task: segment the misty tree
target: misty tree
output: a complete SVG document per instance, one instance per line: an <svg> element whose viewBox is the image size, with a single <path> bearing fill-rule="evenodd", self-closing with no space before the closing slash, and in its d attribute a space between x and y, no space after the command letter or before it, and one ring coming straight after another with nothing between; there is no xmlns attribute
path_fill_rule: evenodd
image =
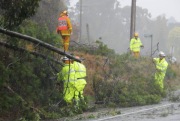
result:
<svg viewBox="0 0 180 121"><path fill-rule="evenodd" d="M137 23L136 26L136 31L140 31L139 30L144 33L144 31L148 31L151 23L153 22L149 19L151 18L151 14L149 13L147 9L144 9L140 7L136 7L136 20L137 18L136 23Z"/></svg>
<svg viewBox="0 0 180 121"><path fill-rule="evenodd" d="M39 6L39 1L41 0L1 0L0 3L0 26L5 28L12 29L15 27L20 25L25 19L30 17L35 14L36 11L38 6Z"/></svg>
<svg viewBox="0 0 180 121"><path fill-rule="evenodd" d="M97 38L102 37L102 41L107 44L112 48L112 45L121 39L118 37L121 33L121 29L119 28L123 28L120 26L122 26L121 21L118 16L121 15L120 4L117 0L97 0L99 1L93 0L87 0L82 2L82 41L86 41L87 35L86 26L88 23L89 27L89 33L92 39L91 42L96 40ZM78 7L80 7L79 5Z"/></svg>
<svg viewBox="0 0 180 121"><path fill-rule="evenodd" d="M180 47L179 49L180 41L180 27L173 27L175 28L171 29L168 35L168 39L167 46L169 50L173 47L174 47L174 51L176 51L174 53L176 58L177 57L179 60L180 58L179 54L180 52Z"/></svg>
<svg viewBox="0 0 180 121"><path fill-rule="evenodd" d="M41 0L40 5L39 3L39 7L36 14L31 18L34 20L40 25L43 26L43 25L47 25L50 31L55 31L58 23L58 18L60 14L60 12L61 12L66 9L67 9L67 7L64 3L63 0Z"/></svg>
<svg viewBox="0 0 180 121"><path fill-rule="evenodd" d="M95 39L102 37L102 41L108 45L109 47L114 49L119 52L127 52L127 50L129 46L129 42L130 38L129 39L130 29L130 20L131 8L130 6L126 6L122 8L121 9L121 4L119 1L115 0L106 0L92 1L88 0L83 2L82 6L83 10L82 20L83 30L83 35L86 36L86 28L85 24L88 23L90 29L90 33L93 37ZM137 30L142 33L143 33L144 30L148 30L149 29L147 25L147 23L151 23L151 21L149 20L151 16L147 9L143 9L139 7L137 7L137 22L136 20L137 26Z"/></svg>
<svg viewBox="0 0 180 121"><path fill-rule="evenodd" d="M92 37L91 42L94 40L99 39L97 38L102 37L101 41L106 44L111 48L115 49L116 51L121 53L126 52L129 46L130 37L130 33L131 11L131 7L129 6L121 7L121 2L120 2L116 0L87 0L82 2L82 41L87 41L87 36L88 36L86 25L89 24L89 32L91 39ZM151 15L148 10L137 6L136 9L136 31L138 31L143 41L143 42L148 45L144 47L150 50L150 41L146 41L144 37L144 34L153 34L153 40L154 44L155 44L160 41L161 41L161 48L165 48L165 44L167 36L166 37L168 30L167 25L167 21L165 17L159 17L155 20L151 20ZM77 13L80 9L80 5L77 5L76 9L73 9L74 15L77 15Z"/></svg>
<svg viewBox="0 0 180 121"><path fill-rule="evenodd" d="M116 24L114 23L115 17L115 12L114 12L116 8L114 8L114 5L117 0L103 0L98 1L94 0L91 0L84 2L83 7L83 25L86 25L86 23L90 23L88 24L94 28L91 30L99 30L99 27L103 27L105 29L101 29L101 31L98 31L99 37L102 34L108 34L112 32L115 28L112 24L112 23ZM93 33L98 33L95 31L90 31ZM109 29L106 29L107 28ZM98 35L97 36L98 38Z"/></svg>
<svg viewBox="0 0 180 121"><path fill-rule="evenodd" d="M136 27L135 31L139 33L139 37L140 37L142 42L145 47L141 52L142 55L149 55L151 52L151 38L145 38L144 35L147 34L153 34L152 30L153 28L152 29L153 21L151 19L151 15L148 11L147 9L140 7L137 6L136 9L136 25L135 29Z"/></svg>
<svg viewBox="0 0 180 121"><path fill-rule="evenodd" d="M167 41L169 29L168 31L167 20L165 17L166 16L158 16L154 22L153 20L153 24L150 28L152 29L153 36L153 39L154 43L160 42L159 43L159 49L163 51L167 51L166 43Z"/></svg>

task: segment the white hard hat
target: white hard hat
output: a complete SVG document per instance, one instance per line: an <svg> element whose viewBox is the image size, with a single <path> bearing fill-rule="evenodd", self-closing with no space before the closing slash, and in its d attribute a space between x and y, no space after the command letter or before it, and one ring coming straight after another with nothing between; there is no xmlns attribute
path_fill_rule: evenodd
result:
<svg viewBox="0 0 180 121"><path fill-rule="evenodd" d="M166 56L164 52L160 51L159 54L159 56L165 57Z"/></svg>
<svg viewBox="0 0 180 121"><path fill-rule="evenodd" d="M62 59L63 61L67 60L71 60L67 57L65 55Z"/></svg>

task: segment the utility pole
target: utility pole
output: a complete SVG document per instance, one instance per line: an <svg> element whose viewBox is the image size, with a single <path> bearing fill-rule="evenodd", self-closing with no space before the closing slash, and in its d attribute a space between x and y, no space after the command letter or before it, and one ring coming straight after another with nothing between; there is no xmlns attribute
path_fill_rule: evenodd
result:
<svg viewBox="0 0 180 121"><path fill-rule="evenodd" d="M80 30L79 39L79 43L81 41L82 31L82 0L79 0L80 4Z"/></svg>
<svg viewBox="0 0 180 121"><path fill-rule="evenodd" d="M133 34L135 31L136 17L136 0L132 0L131 11L131 20L130 33L130 41L133 36Z"/></svg>
<svg viewBox="0 0 180 121"><path fill-rule="evenodd" d="M90 42L89 31L89 24L87 22L86 26L87 34L87 39L89 43L90 46Z"/></svg>

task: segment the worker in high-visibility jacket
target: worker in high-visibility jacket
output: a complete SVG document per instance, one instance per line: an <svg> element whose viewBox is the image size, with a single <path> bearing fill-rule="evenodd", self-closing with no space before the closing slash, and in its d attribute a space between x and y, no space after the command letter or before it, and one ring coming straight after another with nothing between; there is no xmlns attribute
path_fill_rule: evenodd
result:
<svg viewBox="0 0 180 121"><path fill-rule="evenodd" d="M168 65L167 61L165 60L165 56L166 56L164 52L160 51L159 54L159 58L153 58L153 63L154 61L156 69L155 78L155 84L158 88L159 87L160 92L163 92L164 86L164 81L163 81L165 76Z"/></svg>
<svg viewBox="0 0 180 121"><path fill-rule="evenodd" d="M75 70L75 74L77 79L76 84L76 88L77 90L75 92L75 99L77 102L78 104L81 100L81 103L86 104L85 99L84 101L83 91L87 83L85 79L86 77L86 67L85 67L83 63L82 65L82 60L81 59L81 63L76 61L73 61L74 68ZM78 59L80 59L79 56L74 56ZM80 101L79 99L80 97Z"/></svg>
<svg viewBox="0 0 180 121"><path fill-rule="evenodd" d="M65 97L63 97L66 103L69 104L73 104L73 100L76 88L75 87L76 82L75 71L74 66L69 58L65 57L63 57L62 61L64 62L64 66L61 71L57 74L58 80L59 81L63 81L64 90L63 91L63 96Z"/></svg>
<svg viewBox="0 0 180 121"><path fill-rule="evenodd" d="M144 47L139 37L137 36L139 36L137 32L135 32L134 35L135 36L131 39L130 44L130 50L134 57L138 58L140 56L140 52L141 46L143 48Z"/></svg>
<svg viewBox="0 0 180 121"><path fill-rule="evenodd" d="M58 17L58 22L57 33L60 34L63 40L63 44L64 52L68 51L69 47L70 40L70 36L72 32L72 26L69 16L68 18L68 13L66 10L61 13L59 19Z"/></svg>

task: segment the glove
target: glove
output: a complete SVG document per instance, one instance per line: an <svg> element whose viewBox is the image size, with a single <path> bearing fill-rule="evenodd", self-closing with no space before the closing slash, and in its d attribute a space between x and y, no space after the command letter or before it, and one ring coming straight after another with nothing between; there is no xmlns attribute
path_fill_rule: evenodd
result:
<svg viewBox="0 0 180 121"><path fill-rule="evenodd" d="M161 72L161 70L156 68L157 73L158 72Z"/></svg>
<svg viewBox="0 0 180 121"><path fill-rule="evenodd" d="M143 49L144 47L144 45L139 46Z"/></svg>
<svg viewBox="0 0 180 121"><path fill-rule="evenodd" d="M71 34L72 33L72 29L69 29L69 33Z"/></svg>
<svg viewBox="0 0 180 121"><path fill-rule="evenodd" d="M57 34L59 34L61 32L58 30L56 30Z"/></svg>

